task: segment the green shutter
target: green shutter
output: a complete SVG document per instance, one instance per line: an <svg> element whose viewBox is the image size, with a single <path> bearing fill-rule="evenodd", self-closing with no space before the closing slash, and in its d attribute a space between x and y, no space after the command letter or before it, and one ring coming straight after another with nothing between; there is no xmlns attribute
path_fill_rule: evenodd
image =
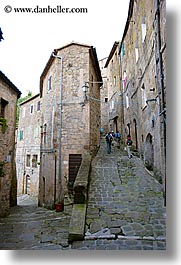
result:
<svg viewBox="0 0 181 265"><path fill-rule="evenodd" d="M24 131L20 130L20 140L23 140L23 132Z"/></svg>

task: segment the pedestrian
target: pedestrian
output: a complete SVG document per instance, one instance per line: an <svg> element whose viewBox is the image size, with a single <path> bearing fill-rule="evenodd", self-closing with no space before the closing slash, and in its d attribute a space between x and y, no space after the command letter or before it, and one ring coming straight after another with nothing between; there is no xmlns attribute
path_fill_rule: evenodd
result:
<svg viewBox="0 0 181 265"><path fill-rule="evenodd" d="M116 131L115 138L116 138L116 142L119 143L120 143L121 137L121 133L118 131Z"/></svg>
<svg viewBox="0 0 181 265"><path fill-rule="evenodd" d="M100 137L101 139L104 133L104 129L102 128L100 128Z"/></svg>
<svg viewBox="0 0 181 265"><path fill-rule="evenodd" d="M111 134L114 139L115 135L114 131L111 132L111 133Z"/></svg>
<svg viewBox="0 0 181 265"><path fill-rule="evenodd" d="M132 140L130 135L127 135L126 143L127 147L128 157L131 158L132 158L131 148L132 146L133 141Z"/></svg>
<svg viewBox="0 0 181 265"><path fill-rule="evenodd" d="M111 152L111 145L113 140L113 136L112 136L111 132L108 132L106 135L105 140L106 138L107 146L107 153L110 154Z"/></svg>

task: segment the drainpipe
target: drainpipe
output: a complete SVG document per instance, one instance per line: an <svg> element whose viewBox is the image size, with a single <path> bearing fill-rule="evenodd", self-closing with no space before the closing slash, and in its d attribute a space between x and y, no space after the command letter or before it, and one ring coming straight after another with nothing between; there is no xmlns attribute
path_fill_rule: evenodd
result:
<svg viewBox="0 0 181 265"><path fill-rule="evenodd" d="M160 1L158 0L156 0L156 18L157 26L158 44L158 48L159 64L160 74L161 96L162 104L161 108L162 108L160 113L159 115L163 117L163 126L164 148L165 167L165 185L164 189L165 195L164 193L165 204L166 206L166 114L164 90L164 82L163 67L163 63L161 51L161 34L160 30L161 26L160 19Z"/></svg>
<svg viewBox="0 0 181 265"><path fill-rule="evenodd" d="M63 63L63 59L62 57L55 54L53 50L52 55L52 56L61 60L60 71L60 104L59 102L60 108L60 123L59 140L59 163L58 180L58 188L59 186L58 198L59 202L62 198L61 199L62 184L62 173L61 175L62 169L61 170L62 166L62 151L61 153L62 145L62 77Z"/></svg>

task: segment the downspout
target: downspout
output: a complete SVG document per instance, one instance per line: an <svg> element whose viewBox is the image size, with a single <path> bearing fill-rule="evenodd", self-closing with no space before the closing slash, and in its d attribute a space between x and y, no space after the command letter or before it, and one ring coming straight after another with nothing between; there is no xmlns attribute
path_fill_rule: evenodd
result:
<svg viewBox="0 0 181 265"><path fill-rule="evenodd" d="M160 22L160 1L158 0L156 0L156 17L157 25L158 43L158 48L159 62L160 76L161 94L162 107L161 111L159 115L163 117L163 127L164 149L165 168L165 185L164 189L165 195L164 193L165 206L166 204L166 109L165 104L164 87L164 80L163 67L163 63L161 51L161 36L160 27L161 29Z"/></svg>
<svg viewBox="0 0 181 265"><path fill-rule="evenodd" d="M58 202L60 202L62 198L61 194L62 188L62 173L61 175L62 169L62 138L62 78L63 62L63 58L60 56L56 55L54 51L52 52L52 56L61 60L60 71L60 104L59 102L60 108L60 123L59 140L59 156L58 179L58 190L59 188L58 195Z"/></svg>

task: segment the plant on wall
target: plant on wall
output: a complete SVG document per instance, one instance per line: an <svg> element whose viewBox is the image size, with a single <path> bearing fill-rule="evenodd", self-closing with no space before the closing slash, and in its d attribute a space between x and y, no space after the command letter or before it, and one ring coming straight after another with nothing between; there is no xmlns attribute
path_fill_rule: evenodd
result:
<svg viewBox="0 0 181 265"><path fill-rule="evenodd" d="M0 125L2 125L2 133L4 134L6 132L8 125L7 124L7 120L4 118L0 118Z"/></svg>

